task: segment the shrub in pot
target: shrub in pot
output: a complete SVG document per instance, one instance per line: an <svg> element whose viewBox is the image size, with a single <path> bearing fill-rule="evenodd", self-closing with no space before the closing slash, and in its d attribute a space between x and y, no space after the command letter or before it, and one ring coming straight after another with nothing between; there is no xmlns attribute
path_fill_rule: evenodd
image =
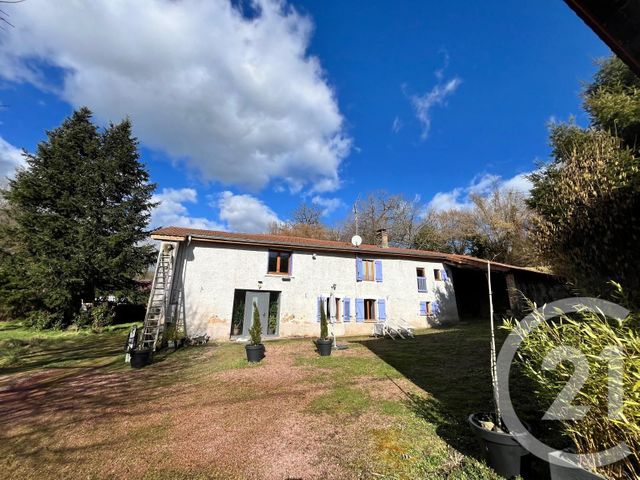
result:
<svg viewBox="0 0 640 480"><path fill-rule="evenodd" d="M489 298L489 309L491 334L490 343L490 364L494 405L492 412L474 413L468 417L468 422L474 434L478 439L487 462L498 474L507 478L514 478L521 474L523 467L529 463L530 457L529 453L519 444L514 435L510 433L504 424L499 405L499 388L497 379L496 360L495 326L494 322L491 283L491 269L490 262L487 262L487 274Z"/></svg>
<svg viewBox="0 0 640 480"><path fill-rule="evenodd" d="M253 322L249 331L250 337L250 342L245 347L248 362L255 363L260 361L264 358L265 350L261 337L262 333L259 310L255 303L253 306Z"/></svg>
<svg viewBox="0 0 640 480"><path fill-rule="evenodd" d="M326 313L324 307L324 302L321 302L320 309L320 337L316 341L316 347L318 352L320 356L330 356L331 354L333 340L329 338L328 331L327 318Z"/></svg>
<svg viewBox="0 0 640 480"><path fill-rule="evenodd" d="M547 322L531 303L535 318L540 324L524 338L517 352L517 359L522 368L522 372L534 383L536 396L545 407L559 400L561 409L578 405L588 408L588 413L578 420L559 420L563 433L573 443L572 453L585 454L597 452L622 442L628 446L631 454L618 462L597 468L590 468L580 465L551 465L552 479L587 479L604 477L614 479L640 478L640 320L634 312L622 319L609 318L596 308L577 305L577 312L561 315ZM579 357L575 361L587 361L588 373L575 399L564 399L560 394L574 374L576 368L571 365L570 358L566 358L550 370L541 368L549 353L560 347L575 352ZM616 290L620 305L627 304L622 289L618 284L612 283ZM615 412L609 412L612 395L622 400ZM516 333L520 333L520 322L514 321L505 326ZM611 347L615 347L618 354L610 357ZM612 385L611 380L617 378Z"/></svg>

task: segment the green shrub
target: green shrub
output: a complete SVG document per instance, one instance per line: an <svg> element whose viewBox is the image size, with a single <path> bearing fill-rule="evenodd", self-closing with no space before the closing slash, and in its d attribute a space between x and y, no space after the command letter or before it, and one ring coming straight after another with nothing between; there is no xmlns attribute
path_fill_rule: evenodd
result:
<svg viewBox="0 0 640 480"><path fill-rule="evenodd" d="M23 321L25 326L39 330L50 329L59 329L63 327L65 323L63 314L50 312L43 310L37 310L28 313Z"/></svg>
<svg viewBox="0 0 640 480"><path fill-rule="evenodd" d="M324 306L324 302L321 302L320 309L320 339L324 340L328 338L328 331L327 318Z"/></svg>
<svg viewBox="0 0 640 480"><path fill-rule="evenodd" d="M88 327L92 322L92 318L91 313L87 310L82 310L76 314L73 320L72 325L78 329Z"/></svg>
<svg viewBox="0 0 640 480"><path fill-rule="evenodd" d="M168 341L176 341L179 339L179 335L175 323L170 323L168 324L167 324L164 332L165 338Z"/></svg>
<svg viewBox="0 0 640 480"><path fill-rule="evenodd" d="M260 320L260 314L258 308L255 303L253 306L253 322L251 327L249 331L251 345L257 345L261 344L262 327Z"/></svg>
<svg viewBox="0 0 640 480"><path fill-rule="evenodd" d="M552 321L544 321L541 314L534 313L543 322L524 339L518 351L517 358L525 375L533 381L540 404L546 409L555 401L575 371L574 365L567 361L560 362L553 371L542 369L543 359L555 348L565 346L579 350L589 362L589 374L584 384L571 403L561 401L560 407L585 406L589 408L588 414L580 420L573 421L561 420L563 431L573 442L578 453L593 453L625 442L632 452L630 456L615 464L597 469L609 478L620 479L640 474L640 343L638 318L632 314L622 321L609 319L600 313L584 308L577 314L561 315ZM623 362L622 379L623 399L621 415L609 417L609 370L620 368L602 356L607 347L617 347L622 353ZM506 327L518 333L520 322L507 322Z"/></svg>
<svg viewBox="0 0 640 480"><path fill-rule="evenodd" d="M90 312L91 318L91 326L93 330L100 330L103 328L112 324L114 320L114 309L108 303L104 303L93 307Z"/></svg>

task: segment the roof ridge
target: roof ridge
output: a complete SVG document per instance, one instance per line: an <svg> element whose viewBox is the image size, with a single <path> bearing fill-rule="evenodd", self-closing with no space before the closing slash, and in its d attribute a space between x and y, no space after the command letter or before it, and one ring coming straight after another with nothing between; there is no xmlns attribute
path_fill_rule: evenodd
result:
<svg viewBox="0 0 640 480"><path fill-rule="evenodd" d="M337 240L329 240L298 236L277 234L230 232L219 230L213 230L174 226L159 227L152 231L151 235L174 237L174 236L183 237L194 235L231 240L260 241L277 244L278 242L289 243L293 246L303 247L339 247L353 251L362 251L368 253L373 253L427 257L432 257L440 261L445 260L459 264L465 263L470 264L488 264L488 260L466 255L399 247L383 247L373 244L363 244L356 248L350 243ZM524 270L536 273L549 274L530 267L524 267L498 262L490 262L498 268Z"/></svg>

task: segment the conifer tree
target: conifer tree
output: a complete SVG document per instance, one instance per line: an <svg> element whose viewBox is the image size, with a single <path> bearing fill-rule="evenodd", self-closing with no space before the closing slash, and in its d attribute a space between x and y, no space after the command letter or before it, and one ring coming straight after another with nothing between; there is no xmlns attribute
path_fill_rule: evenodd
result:
<svg viewBox="0 0 640 480"><path fill-rule="evenodd" d="M14 316L30 316L41 328L69 325L80 308L81 300L92 302L99 295L125 293L133 287L133 279L146 270L153 258L153 247L142 243L148 234L147 227L152 206L151 197L155 185L149 184L149 175L139 160L137 141L132 135L130 122L126 120L100 131L92 122L92 113L86 108L81 108L64 121L61 126L47 133L47 139L39 144L34 154L25 153L27 166L10 181L8 189L2 192L7 220L0 228L0 272L8 275L0 284L0 297L5 311Z"/></svg>

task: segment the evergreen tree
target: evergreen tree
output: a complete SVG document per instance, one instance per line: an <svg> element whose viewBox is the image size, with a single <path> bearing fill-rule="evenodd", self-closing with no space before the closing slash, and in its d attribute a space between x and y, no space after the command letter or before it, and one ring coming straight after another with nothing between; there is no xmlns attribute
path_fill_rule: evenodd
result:
<svg viewBox="0 0 640 480"><path fill-rule="evenodd" d="M260 319L260 313L257 304L253 303L253 320L252 325L249 330L250 338L251 345L261 345L262 327Z"/></svg>
<svg viewBox="0 0 640 480"><path fill-rule="evenodd" d="M123 293L132 288L134 277L144 272L153 259L153 247L142 243L148 234L146 228L152 207L151 196L154 188L137 152L137 141L132 135L130 122L126 120L101 131L91 122L91 112L86 108L81 108L64 121L61 126L47 133L47 139L39 144L35 154L25 154L27 167L18 173L2 194L6 201L6 214L9 220L0 227L2 250L0 254L0 272L9 274L0 285L0 298L6 311L15 316L31 316L40 327L69 325L80 308L81 300L91 302L100 294Z"/></svg>

